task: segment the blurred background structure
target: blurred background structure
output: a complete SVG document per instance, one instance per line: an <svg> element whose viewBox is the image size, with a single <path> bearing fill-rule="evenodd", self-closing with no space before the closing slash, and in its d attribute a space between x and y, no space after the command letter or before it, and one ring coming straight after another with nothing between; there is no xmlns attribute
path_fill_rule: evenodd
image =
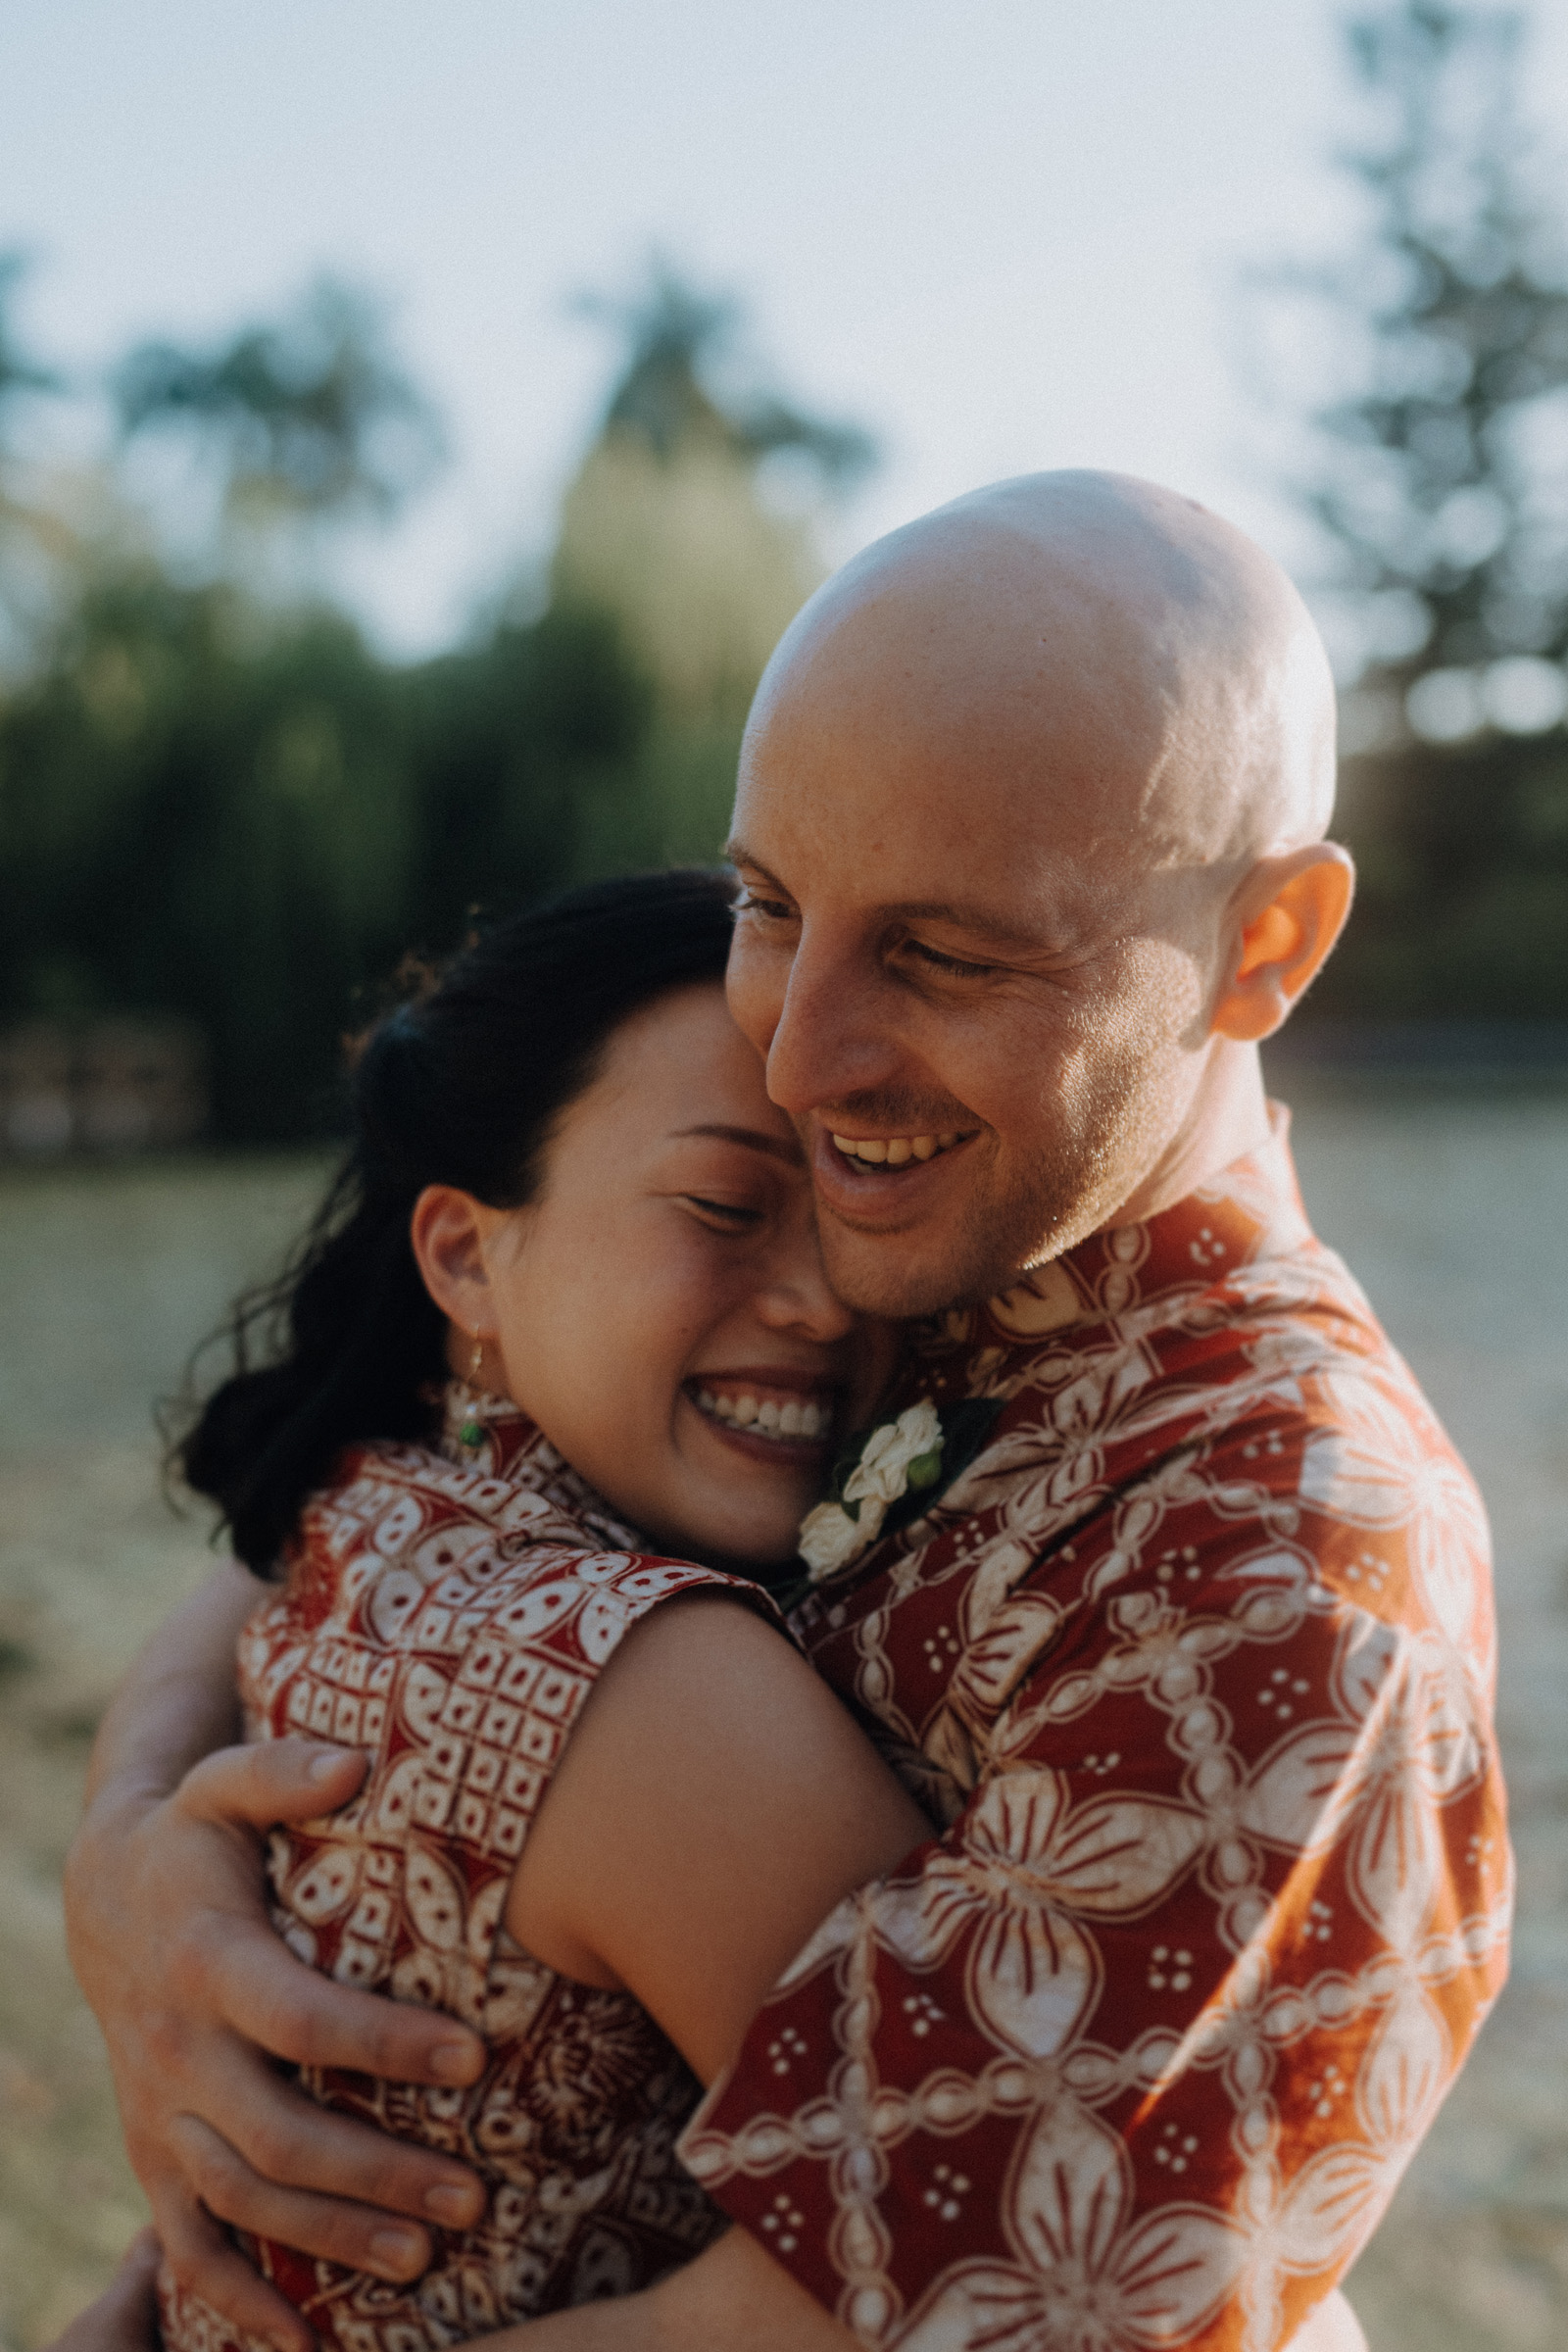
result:
<svg viewBox="0 0 1568 2352"><path fill-rule="evenodd" d="M9 108L0 156L0 2352L33 2352L94 2292L139 2216L95 2031L64 1970L57 1876L97 1714L132 1644L206 1568L203 1529L159 1498L150 1409L237 1287L274 1262L323 1176L342 1046L406 950L441 954L479 916L583 876L718 852L747 704L773 643L825 569L875 534L982 480L1050 465L1107 465L1159 477L1230 514L1283 559L1323 618L1342 684L1342 813L1362 880L1348 939L1271 1058L1318 1229L1349 1257L1482 1479L1498 1534L1502 1720L1521 1866L1520 1957L1496 2020L1351 2282L1376 2352L1559 2352L1568 2332L1568 13L1450 0L1120 0L1112 12L1043 0L794 0L790 9L603 0L567 11L452 0L437 37L416 0L55 6L13 0L0 30Z"/></svg>

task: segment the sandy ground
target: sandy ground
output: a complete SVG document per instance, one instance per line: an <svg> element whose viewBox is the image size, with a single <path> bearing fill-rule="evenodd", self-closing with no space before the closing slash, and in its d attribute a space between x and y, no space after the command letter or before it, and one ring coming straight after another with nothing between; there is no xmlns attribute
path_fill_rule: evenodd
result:
<svg viewBox="0 0 1568 2352"><path fill-rule="evenodd" d="M44 2344L100 2285L144 2210L119 2145L101 2042L65 1965L57 1880L94 1722L121 1667L145 1631L208 1567L202 1525L172 1518L159 1496L147 1410L236 1284L275 1255L317 1181L316 1167L279 1160L0 1175L0 2347L17 2352ZM1513 1979L1472 2063L1349 2285L1375 2352L1560 2352L1568 2343L1568 1740L1559 1729L1568 1683L1568 1100L1421 1100L1368 1103L1326 1098L1299 1103L1296 1138L1304 1190L1320 1231L1349 1257L1480 1476L1494 1516L1503 1638L1500 1704L1521 1870L1521 1922Z"/></svg>

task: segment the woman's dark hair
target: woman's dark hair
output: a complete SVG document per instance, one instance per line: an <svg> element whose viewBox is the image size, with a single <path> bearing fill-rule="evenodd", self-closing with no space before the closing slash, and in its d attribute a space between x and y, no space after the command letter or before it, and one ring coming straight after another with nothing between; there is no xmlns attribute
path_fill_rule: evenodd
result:
<svg viewBox="0 0 1568 2352"><path fill-rule="evenodd" d="M339 1448L353 1440L427 1437L434 1424L433 1391L446 1378L446 1320L424 1289L409 1238L412 1208L426 1185L452 1185L498 1208L520 1205L537 1195L547 1145L562 1111L592 1082L611 1035L629 1015L669 990L722 978L731 935L733 877L722 871L688 869L631 876L582 887L490 926L438 972L417 971L416 992L377 1020L352 1047L348 1085L355 1140L318 1212L276 1280L242 1297L224 1329L235 1367L171 1445L170 1466L189 1488L219 1503L236 1553L258 1574L271 1577L307 1495L326 1479Z"/></svg>

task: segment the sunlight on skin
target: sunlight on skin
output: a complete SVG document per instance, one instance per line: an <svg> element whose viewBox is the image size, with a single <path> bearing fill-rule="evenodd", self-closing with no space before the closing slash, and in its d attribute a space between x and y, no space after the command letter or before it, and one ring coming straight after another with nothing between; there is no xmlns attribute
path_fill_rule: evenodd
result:
<svg viewBox="0 0 1568 2352"><path fill-rule="evenodd" d="M743 750L732 851L747 889L729 977L736 1018L767 1059L770 1096L794 1119L812 1167L830 1273L842 1297L885 1314L920 1313L991 1293L1111 1220L1153 1213L1262 1140L1266 1119L1255 1042L1279 1026L1332 946L1350 903L1350 859L1322 837L1332 809L1335 697L1317 631L1284 573L1239 533L1190 501L1123 477L1072 473L1028 478L978 493L879 542L826 585L793 623L762 680ZM889 1168L847 1158L833 1134L874 1139L956 1133L957 1148Z"/></svg>

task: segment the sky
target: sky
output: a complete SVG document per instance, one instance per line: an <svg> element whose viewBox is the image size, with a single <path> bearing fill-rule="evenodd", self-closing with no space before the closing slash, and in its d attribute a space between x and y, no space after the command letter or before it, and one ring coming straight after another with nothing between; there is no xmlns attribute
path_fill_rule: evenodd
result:
<svg viewBox="0 0 1568 2352"><path fill-rule="evenodd" d="M698 286L743 299L754 360L804 405L870 427L884 463L830 531L834 557L981 481L1045 466L1106 466L1160 478L1232 515L1299 571L1309 551L1274 482L1281 425L1245 386L1242 278L1250 266L1345 249L1361 219L1357 197L1328 159L1358 122L1327 0L0 0L0 243L33 257L16 318L28 347L84 377L150 333L200 342L279 309L321 269L384 296L404 360L444 415L451 457L439 479L391 532L360 534L340 559L340 583L381 645L410 656L451 642L519 568L548 555L559 496L596 424L616 354L612 335L570 310L580 291L629 292L656 248ZM1548 130L1568 120L1568 10L1540 9L1530 84L1531 110ZM83 406L49 428L83 443L99 420Z"/></svg>

